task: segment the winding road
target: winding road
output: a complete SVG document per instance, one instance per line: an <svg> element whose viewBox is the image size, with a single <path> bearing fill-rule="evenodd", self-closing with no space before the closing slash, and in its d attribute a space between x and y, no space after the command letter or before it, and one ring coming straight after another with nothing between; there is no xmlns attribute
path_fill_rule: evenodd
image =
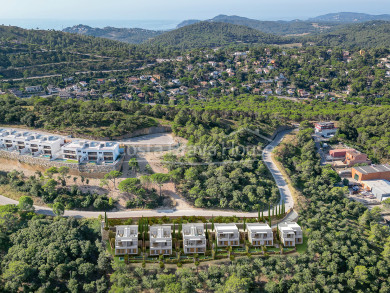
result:
<svg viewBox="0 0 390 293"><path fill-rule="evenodd" d="M149 210L130 210L107 212L107 217L112 218L149 217L174 216L206 216L204 217L219 216L256 217L258 216L258 212L250 213L240 212L225 210L210 210L194 208L189 209L179 209L165 210L161 209ZM280 205L284 200L286 212L287 211L294 208L294 203L291 192L286 182L277 166L273 161L271 155L274 148L283 140L284 136L293 130L287 130L279 133L274 139L263 151L262 156L264 162L272 174L279 189L281 196ZM64 216L79 218L96 218L100 215L104 216L104 212L66 210ZM53 210L47 207L35 206L35 213L54 216ZM0 195L0 205L13 204L17 204L19 202ZM295 220L298 215L293 210L285 219L284 221ZM264 216L268 216L268 211L264 211Z"/></svg>

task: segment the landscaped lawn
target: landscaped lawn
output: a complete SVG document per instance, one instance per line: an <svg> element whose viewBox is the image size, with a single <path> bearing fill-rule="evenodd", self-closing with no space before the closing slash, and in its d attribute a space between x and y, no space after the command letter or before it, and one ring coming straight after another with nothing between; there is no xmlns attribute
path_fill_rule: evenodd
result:
<svg viewBox="0 0 390 293"><path fill-rule="evenodd" d="M303 234L303 243L298 245L296 245L296 251L299 253L305 253L307 249L307 246L308 238L305 234L304 232Z"/></svg>
<svg viewBox="0 0 390 293"><path fill-rule="evenodd" d="M78 161L76 160L67 160L66 163L78 163Z"/></svg>

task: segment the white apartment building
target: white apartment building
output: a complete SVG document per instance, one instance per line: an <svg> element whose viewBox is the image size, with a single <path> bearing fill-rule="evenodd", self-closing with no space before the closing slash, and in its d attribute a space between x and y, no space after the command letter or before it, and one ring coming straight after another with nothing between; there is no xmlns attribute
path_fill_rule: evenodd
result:
<svg viewBox="0 0 390 293"><path fill-rule="evenodd" d="M203 224L186 224L182 226L183 244L184 253L186 254L197 253L205 253L206 251L206 238L204 226Z"/></svg>
<svg viewBox="0 0 390 293"><path fill-rule="evenodd" d="M172 234L171 227L169 226L153 225L154 226L150 226L149 231L150 241L150 254L151 256L162 255L171 255L172 253Z"/></svg>
<svg viewBox="0 0 390 293"><path fill-rule="evenodd" d="M106 163L110 163L116 161L120 153L119 146L118 142L105 142L87 141L78 140L70 142L62 147L62 157L65 159L77 160L80 163L87 162Z"/></svg>
<svg viewBox="0 0 390 293"><path fill-rule="evenodd" d="M10 151L18 151L22 154L31 154L35 156L40 155L46 156L51 158L59 153L64 142L64 138L58 136L46 135L25 131L21 131L10 129L0 129L0 147L6 149Z"/></svg>
<svg viewBox="0 0 390 293"><path fill-rule="evenodd" d="M284 246L289 247L294 246L297 244L302 244L303 242L303 236L301 227L296 223L294 222L284 222L286 223L279 224L278 228L279 230L279 236L281 241Z"/></svg>
<svg viewBox="0 0 390 293"><path fill-rule="evenodd" d="M240 242L239 230L235 224L216 224L214 225L215 229L215 232L218 246L222 247L233 246L239 246Z"/></svg>
<svg viewBox="0 0 390 293"><path fill-rule="evenodd" d="M138 254L138 226L136 225L122 225L120 226L116 226L115 247L115 255Z"/></svg>
<svg viewBox="0 0 390 293"><path fill-rule="evenodd" d="M273 246L273 234L272 229L268 224L262 223L249 223L247 224L246 224L248 232L248 239L250 242L252 246Z"/></svg>

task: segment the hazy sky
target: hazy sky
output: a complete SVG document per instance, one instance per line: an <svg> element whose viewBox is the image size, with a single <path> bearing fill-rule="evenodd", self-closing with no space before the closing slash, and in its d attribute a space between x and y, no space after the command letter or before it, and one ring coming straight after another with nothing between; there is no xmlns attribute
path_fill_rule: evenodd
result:
<svg viewBox="0 0 390 293"><path fill-rule="evenodd" d="M237 15L264 20L280 20L303 19L327 13L344 11L353 12L363 12L373 14L381 14L390 13L390 0L384 0L258 0L198 0L194 1L186 0L72 0L60 1L56 0L0 0L0 20L13 19L51 19L68 20L73 19L98 20L168 20L203 19L211 18L219 14Z"/></svg>

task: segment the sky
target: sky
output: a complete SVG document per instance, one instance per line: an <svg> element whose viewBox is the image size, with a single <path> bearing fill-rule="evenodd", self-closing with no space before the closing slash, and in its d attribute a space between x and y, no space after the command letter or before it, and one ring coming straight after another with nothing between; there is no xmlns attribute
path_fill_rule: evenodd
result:
<svg viewBox="0 0 390 293"><path fill-rule="evenodd" d="M384 0L195 0L109 0L68 0L64 1L52 0L0 0L0 23L18 25L12 22L23 21L32 23L35 19L39 25L39 20L48 20L64 24L73 21L98 21L103 24L106 20L108 25L114 21L148 21L163 20L177 23L187 19L208 19L220 14L237 15L262 20L280 20L305 19L323 14L335 12L362 12L372 14L383 14L390 13L390 0Z"/></svg>

